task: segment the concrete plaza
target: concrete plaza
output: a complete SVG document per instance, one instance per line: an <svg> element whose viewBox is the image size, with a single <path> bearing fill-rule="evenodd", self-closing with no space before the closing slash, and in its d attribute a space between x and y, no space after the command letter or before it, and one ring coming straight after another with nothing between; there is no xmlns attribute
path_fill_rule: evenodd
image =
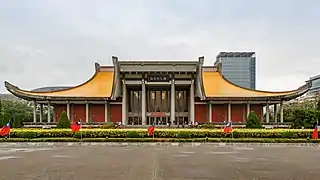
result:
<svg viewBox="0 0 320 180"><path fill-rule="evenodd" d="M28 145L23 143L14 145L6 144L0 144L0 179L10 179L15 180L20 179L27 180L31 179L52 180L95 180L99 179L108 180L188 180L195 179L199 180L220 179L241 179L245 180L252 179L270 179L274 180L297 179L319 179L320 175L320 168L319 164L320 156L320 148L316 146L282 145L258 145L238 144L234 145L216 144L124 144L118 144L110 145L109 143L87 144L68 143L46 144L36 144Z"/></svg>

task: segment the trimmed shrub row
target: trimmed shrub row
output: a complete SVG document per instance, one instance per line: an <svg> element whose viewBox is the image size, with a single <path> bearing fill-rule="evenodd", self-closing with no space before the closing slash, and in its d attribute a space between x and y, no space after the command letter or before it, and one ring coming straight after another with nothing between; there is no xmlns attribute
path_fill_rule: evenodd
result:
<svg viewBox="0 0 320 180"><path fill-rule="evenodd" d="M214 142L237 143L319 143L320 141L320 140L308 139L295 139L275 138L207 138L209 139L203 138L192 138L188 139L182 138L85 138L81 139L75 138L36 138L32 139L24 138L10 138L6 139L2 138L0 142L179 142L183 143L198 142L210 142L214 143Z"/></svg>
<svg viewBox="0 0 320 180"><path fill-rule="evenodd" d="M154 133L154 138L232 138L230 137L237 138L292 138L296 139L303 138L310 138L313 130L309 129L274 129L270 130L266 129L235 129L232 134L230 133L227 134L223 133L221 129L161 129L156 129ZM80 132L72 133L70 129L12 129L10 136L12 138L25 138L29 139L36 138L149 138L147 134L147 129L82 129Z"/></svg>

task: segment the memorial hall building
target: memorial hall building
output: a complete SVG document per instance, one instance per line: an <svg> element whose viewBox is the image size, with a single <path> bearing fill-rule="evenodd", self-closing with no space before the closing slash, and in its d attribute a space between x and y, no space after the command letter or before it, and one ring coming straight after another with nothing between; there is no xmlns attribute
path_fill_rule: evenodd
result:
<svg viewBox="0 0 320 180"><path fill-rule="evenodd" d="M96 62L94 75L87 81L77 86L44 91L30 91L22 89L5 81L5 86L9 92L16 96L25 100L34 102L34 122L43 122L43 106L51 106L47 114L47 122L58 122L62 113L64 110L71 121L80 121L86 123L121 123L124 125L147 125L151 124L162 125L170 124L175 125L203 123L226 122L245 122L249 112L253 111L257 114L261 121L263 120L263 108L267 107L265 121L269 123L269 107L273 106L276 112L280 114L276 122L283 122L283 102L293 99L302 95L308 91L310 87L310 82L296 89L291 91L274 92L255 90L244 88L232 83L222 76L219 67L211 66L203 66L204 57L191 61L137 61L119 60L118 57L112 57L113 66L101 66ZM40 106L40 112L36 109Z"/></svg>

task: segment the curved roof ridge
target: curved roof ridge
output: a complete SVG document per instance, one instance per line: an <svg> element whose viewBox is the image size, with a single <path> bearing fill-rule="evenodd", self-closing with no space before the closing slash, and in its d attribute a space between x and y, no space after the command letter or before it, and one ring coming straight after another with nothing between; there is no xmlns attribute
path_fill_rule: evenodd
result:
<svg viewBox="0 0 320 180"><path fill-rule="evenodd" d="M289 93L297 91L298 89L291 90L287 91L270 91L262 90L252 89L240 86L240 85L234 83L229 80L219 72L217 72L215 73L219 73L219 74L221 77L222 78L230 84L239 88L246 90L259 92L264 93Z"/></svg>
<svg viewBox="0 0 320 180"><path fill-rule="evenodd" d="M295 96L304 94L306 92L310 89L311 85L312 84L308 83L294 90L286 91L271 91L255 90L247 88L242 87L226 79L220 72L214 71L204 71L203 74L203 82L205 90L205 93L206 97L213 98L229 98L227 97L234 98L275 98L273 97L286 98L295 97Z"/></svg>
<svg viewBox="0 0 320 180"><path fill-rule="evenodd" d="M74 86L44 86L46 87L42 87L36 88L32 90L29 91L34 92L45 92L49 90L51 92L55 90L58 90L65 89L73 87Z"/></svg>
<svg viewBox="0 0 320 180"><path fill-rule="evenodd" d="M44 91L38 92L31 90L27 90L21 89L18 87L12 84L7 81L5 81L5 87L7 87L7 86L15 89L21 91L29 93L31 93L44 94L58 92L74 89L82 86L89 83L90 82L94 79L100 70L100 65L99 63L95 63L95 73L86 81L75 86L67 87L64 89L58 89L50 91Z"/></svg>
<svg viewBox="0 0 320 180"><path fill-rule="evenodd" d="M38 92L30 91L21 89L18 87L6 81L5 82L5 86L8 91L21 97L26 99L35 98L35 99L40 98L68 98L66 97L73 98L109 98L112 94L111 90L113 85L114 71L106 71L102 70L99 64L95 62L95 72L93 76L88 80L76 86L71 87L66 89L60 89L52 91Z"/></svg>

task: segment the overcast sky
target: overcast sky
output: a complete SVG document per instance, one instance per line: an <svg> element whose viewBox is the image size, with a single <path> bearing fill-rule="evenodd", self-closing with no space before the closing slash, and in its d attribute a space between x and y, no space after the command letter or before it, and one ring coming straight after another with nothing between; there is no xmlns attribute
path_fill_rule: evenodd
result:
<svg viewBox="0 0 320 180"><path fill-rule="evenodd" d="M102 1L88 0L27 0L0 0L0 93L7 93L3 81L8 81L24 89L32 89L45 86L68 85L74 85L84 82L94 74L94 62L98 62L102 65L111 65L111 56L115 55L124 60L164 60L196 60L200 56L205 56L205 65L212 65L217 54L221 51L255 51L257 58L257 89L268 90L287 90L294 89L302 85L311 76L320 74L320 0L267 0L263 1L253 0L164 0L127 0Z"/></svg>

